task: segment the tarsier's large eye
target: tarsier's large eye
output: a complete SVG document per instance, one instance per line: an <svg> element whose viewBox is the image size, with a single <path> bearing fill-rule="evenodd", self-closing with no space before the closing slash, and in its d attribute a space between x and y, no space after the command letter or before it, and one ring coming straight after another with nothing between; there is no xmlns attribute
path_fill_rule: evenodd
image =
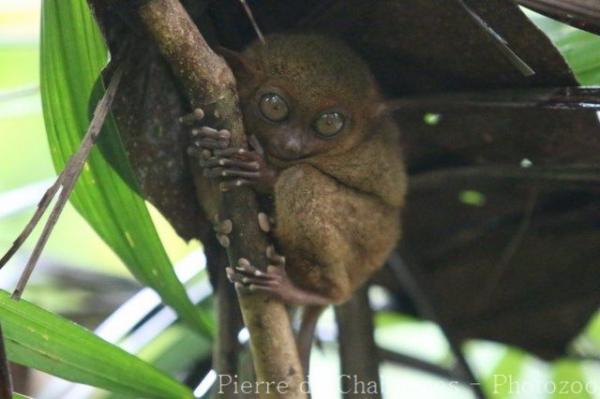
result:
<svg viewBox="0 0 600 399"><path fill-rule="evenodd" d="M327 137L331 137L335 135L341 131L345 124L345 119L344 115L338 112L325 112L318 116L314 123L314 129L321 135Z"/></svg>
<svg viewBox="0 0 600 399"><path fill-rule="evenodd" d="M259 106L260 110L264 117L272 121L277 122L281 121L287 118L289 114L289 108L286 102L280 95L273 93L268 93L263 95L260 99Z"/></svg>

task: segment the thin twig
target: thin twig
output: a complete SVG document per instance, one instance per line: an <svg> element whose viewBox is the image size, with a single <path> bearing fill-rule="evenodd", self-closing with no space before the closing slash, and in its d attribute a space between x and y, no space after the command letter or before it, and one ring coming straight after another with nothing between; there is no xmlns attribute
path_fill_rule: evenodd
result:
<svg viewBox="0 0 600 399"><path fill-rule="evenodd" d="M13 100L17 98L30 96L39 93L39 85L33 85L31 86L27 86L7 91L0 91L0 102Z"/></svg>
<svg viewBox="0 0 600 399"><path fill-rule="evenodd" d="M0 260L0 269L4 267L6 264L18 250L26 240L37 225L62 184L64 174L62 172L48 190L47 190L38 204L36 211L24 229L14 242L11 247Z"/></svg>
<svg viewBox="0 0 600 399"><path fill-rule="evenodd" d="M535 208L539 195L539 187L533 186L530 190L525 206L523 217L517 230L509 242L504 251L498 264L493 268L491 276L489 277L482 294L480 304L482 309L488 306L493 298L504 276L509 272L512 259L523 242L527 232L530 228Z"/></svg>
<svg viewBox="0 0 600 399"><path fill-rule="evenodd" d="M65 168L49 191L51 195L45 195L42 201L45 207L40 207L24 231L28 235L38 221L51 200L56 193L58 186L62 186L58 200L51 212L49 217L12 295L12 299L19 299L52 232L68 200L76 182L81 173L89 155L100 133L106 117L109 111L122 75L122 68L117 68L104 95L96 107L93 118L77 152L70 158ZM19 238L27 236L22 234ZM21 245L17 240L15 244Z"/></svg>
<svg viewBox="0 0 600 399"><path fill-rule="evenodd" d="M249 5L248 5L246 0L239 0L242 5L259 39L264 46L266 43L265 39L261 30L259 26Z"/></svg>
<svg viewBox="0 0 600 399"><path fill-rule="evenodd" d="M410 181L411 189L418 190L438 189L441 182L447 185L449 181L456 182L465 180L474 181L483 181L491 179L496 179L520 181L532 181L537 183L554 184L567 184L584 186L588 187L600 183L600 166L594 165L540 166L525 167L506 165L484 165L478 166L458 167L422 173L412 176Z"/></svg>
<svg viewBox="0 0 600 399"><path fill-rule="evenodd" d="M453 370L448 369L433 363L404 354L385 349L379 348L378 351L379 357L384 361L390 362L409 368L433 375L450 381L455 381L468 386L471 382L460 375L456 375Z"/></svg>
<svg viewBox="0 0 600 399"><path fill-rule="evenodd" d="M0 399L11 399L12 397L13 389L12 380L7 358L6 351L4 343L4 339L1 324L0 327Z"/></svg>
<svg viewBox="0 0 600 399"><path fill-rule="evenodd" d="M462 0L456 0L471 17L492 40L495 44L505 56L508 61L526 77L529 77L535 75L535 71L513 50L510 47L507 41L498 33L480 16Z"/></svg>
<svg viewBox="0 0 600 399"><path fill-rule="evenodd" d="M442 319L439 314L433 298L424 288L420 275L417 275L416 267L412 267L408 265L398 252L394 252L388 261L388 265L401 285L402 285L415 304L418 310L421 315L437 324L444 334L451 350L456 360L458 369L471 388L474 394L477 399L487 399L479 382L464 355L460 343L455 338L455 336Z"/></svg>
<svg viewBox="0 0 600 399"><path fill-rule="evenodd" d="M492 108L525 109L530 108L539 109L574 110L585 110L596 111L600 110L600 87L565 87L520 89L500 90L473 92L458 92L406 97L392 100L386 103L386 110L391 111L412 111L421 109L429 111L438 110L462 110L466 108Z"/></svg>
<svg viewBox="0 0 600 399"><path fill-rule="evenodd" d="M597 0L514 0L519 4L539 13L582 30L597 34L600 34L600 2Z"/></svg>

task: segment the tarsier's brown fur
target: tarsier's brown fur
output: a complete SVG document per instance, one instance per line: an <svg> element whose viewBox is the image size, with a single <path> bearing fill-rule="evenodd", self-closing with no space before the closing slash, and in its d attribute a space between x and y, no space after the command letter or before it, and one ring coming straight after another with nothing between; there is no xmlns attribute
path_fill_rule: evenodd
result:
<svg viewBox="0 0 600 399"><path fill-rule="evenodd" d="M257 42L243 53L243 57L254 69L252 76L239 74L238 84L246 129L262 142L267 142L274 135L280 134L278 126L272 126L256 115L255 93L260 87L275 86L285 91L297 102L292 108L310 116L316 115L324 105L343 107L351 116L351 131L326 143L322 152L296 161L282 162L270 157L267 144L267 162L281 171L274 187L275 217L276 225L275 236L287 261L287 269L292 281L302 288L319 293L334 303L342 303L381 266L398 241L400 226L399 210L404 203L406 180L396 125L389 117L378 113L383 100L368 68L362 60L344 44L334 39L316 35L292 35L268 36L266 45Z"/></svg>
<svg viewBox="0 0 600 399"><path fill-rule="evenodd" d="M399 142L399 132L393 120L382 111L384 101L369 68L349 47L336 39L313 34L282 34L267 37L266 45L257 42L242 53L225 55L236 75L246 131L250 135L255 135L265 152L260 158L239 156L234 158L260 164L252 179L235 179L235 173L223 174L222 168L212 176L239 184L255 184L262 197L270 199L275 221L274 236L278 249L286 258L285 269L291 283L287 288L275 285L255 285L253 273L241 273L247 278L233 278L240 284L272 292L290 303L320 306L343 303L382 266L397 243L400 232L400 210L405 202L406 176ZM289 115L283 122L273 122L260 114L261 93L274 91L284 97L289 106ZM346 117L343 129L333 137L324 138L315 133L313 121L321 112L334 109Z"/></svg>

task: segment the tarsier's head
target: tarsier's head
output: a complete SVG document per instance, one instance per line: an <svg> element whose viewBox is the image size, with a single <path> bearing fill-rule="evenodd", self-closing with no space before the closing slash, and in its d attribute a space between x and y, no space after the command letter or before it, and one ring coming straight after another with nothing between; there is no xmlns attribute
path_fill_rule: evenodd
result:
<svg viewBox="0 0 600 399"><path fill-rule="evenodd" d="M324 153L334 153L346 151L362 141L369 130L366 126L376 112L381 97L367 64L347 46L336 39L310 34L284 34L268 36L265 44L257 42L240 54L225 53L237 79L247 133L256 135L270 158L276 161L295 161Z"/></svg>

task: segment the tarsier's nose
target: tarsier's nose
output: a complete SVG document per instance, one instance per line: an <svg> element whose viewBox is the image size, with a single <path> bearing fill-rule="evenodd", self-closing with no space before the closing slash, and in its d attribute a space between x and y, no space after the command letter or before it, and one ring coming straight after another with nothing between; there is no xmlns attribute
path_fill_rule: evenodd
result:
<svg viewBox="0 0 600 399"><path fill-rule="evenodd" d="M301 154L302 147L302 144L299 138L295 137L291 137L293 138L288 138L285 144L284 143L284 148L285 152L291 154L289 155L298 156Z"/></svg>
<svg viewBox="0 0 600 399"><path fill-rule="evenodd" d="M279 147L280 149L280 156L285 159L291 160L299 158L302 156L302 151L303 147L301 137L298 137L298 135L290 134L283 137Z"/></svg>

